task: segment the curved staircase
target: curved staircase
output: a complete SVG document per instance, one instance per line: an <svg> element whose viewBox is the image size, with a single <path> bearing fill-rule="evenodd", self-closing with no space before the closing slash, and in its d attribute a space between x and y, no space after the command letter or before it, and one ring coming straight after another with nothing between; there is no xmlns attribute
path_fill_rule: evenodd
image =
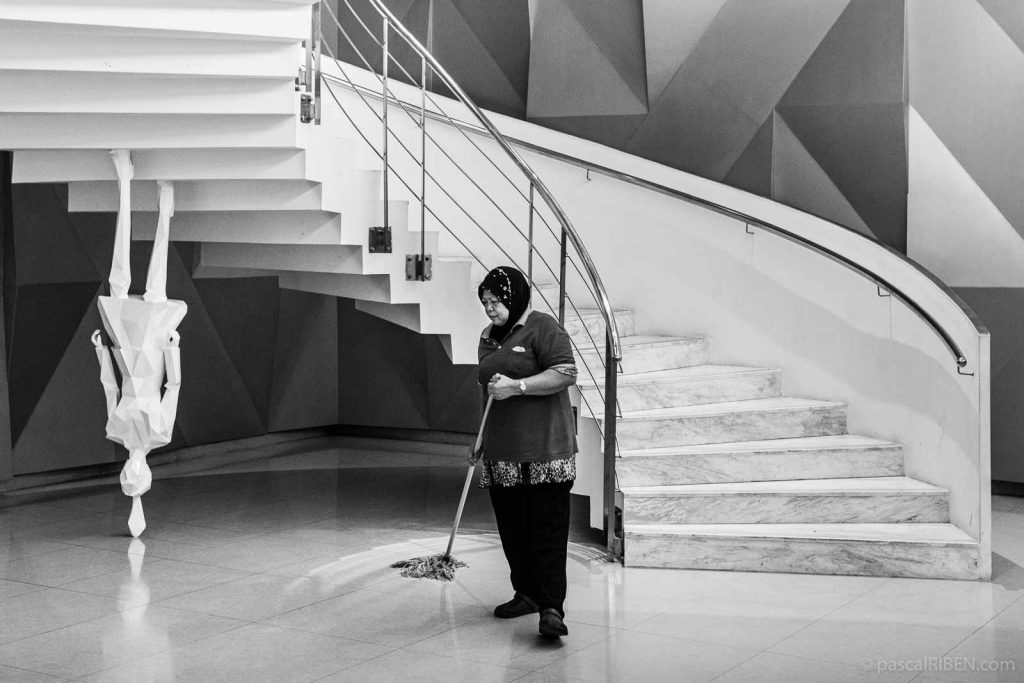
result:
<svg viewBox="0 0 1024 683"><path fill-rule="evenodd" d="M406 281L405 253L419 252L422 226L407 195L391 195L393 253L372 253L368 246L368 227L383 224L382 176L369 162L353 131L338 124L315 126L301 123L293 81L309 26L308 2L265 0L256 11L232 0L209 0L201 9L191 3L145 3L123 14L105 12L101 2L17 3L0 7L0 148L15 150L14 182L59 182L69 184L69 211L117 211L119 193L108 149L131 148L135 166L132 196L134 239L151 239L156 223L157 180L174 180L177 198L170 239L201 243L195 277L275 275L281 287L355 299L362 310L420 332L444 335L452 362L474 364L481 321L464 313L477 309L474 263L467 254L436 258L431 282ZM627 565L644 566L964 578L977 576L979 543L949 522L948 491L905 476L900 445L847 433L845 404L783 396L781 370L712 364L707 338L638 336L632 311L615 311L622 335L624 373L619 377L618 468ZM603 360L591 341L605 337L601 313L584 309L567 315L566 328L578 342L579 360L592 371L580 374L580 396L600 416ZM52 35L61 35L61 51L38 49ZM426 232L427 252L437 252L438 234ZM223 16L211 29L210 10Z"/></svg>
<svg viewBox="0 0 1024 683"><path fill-rule="evenodd" d="M842 403L783 396L781 372L777 369L720 365L710 362L710 345L707 339L633 336L632 315L623 314L621 320L624 374L618 380L618 395L622 413L617 428L620 457L617 464L623 523L625 563L629 566L949 578L975 577L978 570L978 542L949 522L949 491L905 476L901 445L846 432L846 406ZM601 382L581 377L579 384L583 397L597 402Z"/></svg>

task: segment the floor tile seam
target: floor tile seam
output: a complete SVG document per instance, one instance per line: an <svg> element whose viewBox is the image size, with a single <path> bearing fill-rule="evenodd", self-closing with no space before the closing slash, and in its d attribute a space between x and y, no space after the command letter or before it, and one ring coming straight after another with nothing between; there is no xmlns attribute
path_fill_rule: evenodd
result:
<svg viewBox="0 0 1024 683"><path fill-rule="evenodd" d="M52 587L21 580L0 578L0 581L7 581L33 587L33 590L31 590L4 598L0 599L0 606L2 606L5 601L17 598L25 595L29 595L43 590L54 589Z"/></svg>
<svg viewBox="0 0 1024 683"><path fill-rule="evenodd" d="M452 604L469 608L480 608L487 609L490 603L482 600L479 602L470 603L456 598L447 597L446 600ZM389 587L382 586L383 582L380 582L362 587L366 590L378 594L386 595L390 592Z"/></svg>
<svg viewBox="0 0 1024 683"><path fill-rule="evenodd" d="M740 667L755 658L766 654L766 650L762 650L744 659L733 666L713 677L711 681L718 680L732 671Z"/></svg>
<svg viewBox="0 0 1024 683"><path fill-rule="evenodd" d="M64 547L59 547L45 550L40 552L35 552L7 559L1 565L32 557L38 557L47 554L64 551L74 548L84 547L78 544L61 541L51 540L43 538L33 538L38 542L47 543Z"/></svg>
<svg viewBox="0 0 1024 683"><path fill-rule="evenodd" d="M0 641L0 647L4 647L16 643L32 638L50 634L69 628L76 627L109 617L115 614L120 614L134 606L128 604L122 609L118 609L113 612L103 614L71 623L64 624L54 628L48 629L9 641ZM113 600L118 600L115 598L109 598ZM8 665L1 661L1 664ZM119 600L117 602L124 602Z"/></svg>
<svg viewBox="0 0 1024 683"><path fill-rule="evenodd" d="M200 548L195 551L190 551L175 559L178 561L237 571L261 573L268 573L276 569L280 569L312 557L295 559L291 557L287 559L280 564L275 563L262 567L257 570L240 569L235 566L218 564L208 561L204 562L197 559L187 559L198 555L202 555L209 552L218 552L226 550L226 546L218 546L207 548ZM287 548L281 547L279 549L285 550Z"/></svg>
<svg viewBox="0 0 1024 683"><path fill-rule="evenodd" d="M915 623L897 622L889 622L904 626L909 626L918 629L923 629L936 634L949 632L958 629L954 626L943 627L927 626ZM787 656L801 656L775 650L773 649L777 646L801 632L808 627L805 627L769 647L765 652L771 654L775 654ZM815 661L819 661L838 665L851 666L851 662L834 659L821 659L815 658ZM971 634L962 639L954 648L972 635L978 629L975 629Z"/></svg>
<svg viewBox="0 0 1024 683"><path fill-rule="evenodd" d="M287 628L308 633L322 633L317 631L307 631L306 629L274 623L270 623L272 620L279 619L291 613L306 609L322 603L359 592L367 589L367 586L358 586L348 590L344 590L315 600L260 619L254 622L277 628ZM306 579L306 577L292 577L286 576L272 575L279 578L299 578ZM332 587L340 587L335 584L328 584ZM357 641L360 642L370 642L368 641ZM371 642L368 644L376 644Z"/></svg>
<svg viewBox="0 0 1024 683"><path fill-rule="evenodd" d="M541 667L533 669L520 666L510 665L498 663L481 659L474 659L470 657L465 657L461 658L444 653L423 649L413 649L415 645L422 643L431 638L446 632L435 634L424 640L419 641L402 646L391 653L407 650L413 654L425 654L458 662L464 661L516 671L523 671L523 676L518 677L521 678L539 672L542 667L556 663L556 660L546 663ZM540 636L538 633L538 640Z"/></svg>
<svg viewBox="0 0 1024 683"><path fill-rule="evenodd" d="M29 669L21 666L16 666L6 663L0 662L0 665L12 669L38 675L45 676L53 676L53 674L51 674L33 669ZM55 680L71 680L58 676L54 676Z"/></svg>
<svg viewBox="0 0 1024 683"><path fill-rule="evenodd" d="M604 642L610 639L614 627L603 625L596 625L580 622L603 630L605 634L597 640L576 650L570 650L542 664L538 668L525 669L521 666L504 665L483 659L475 659L471 657L466 657L466 661L494 666L504 666L508 668L525 670L525 675L534 674L549 666L553 665L566 658L590 647ZM398 649L407 649L414 653L424 653L444 657L458 661L458 658L426 648L417 649L416 646L434 638L476 622L494 621L494 616L485 615L478 618L474 618L416 641L405 644ZM538 631L536 638L540 641L541 637ZM573 621L569 620L567 624L572 625Z"/></svg>
<svg viewBox="0 0 1024 683"><path fill-rule="evenodd" d="M856 596L852 597L835 608L801 627L792 633L782 638L763 649L762 652L773 652L773 648L790 639L818 623L871 592L892 581L891 577L889 580L881 582L877 585ZM777 652L775 654L787 654ZM843 662L831 662L834 663L845 663ZM822 661L832 661L830 660L819 660Z"/></svg>
<svg viewBox="0 0 1024 683"><path fill-rule="evenodd" d="M219 613L202 611L198 609L194 609L184 606L177 606L173 607L162 603L182 597L182 595L165 598L155 602L147 603L147 606L159 607L163 609L173 609L194 614L235 620L243 623L239 626L260 623L251 619Z"/></svg>
<svg viewBox="0 0 1024 683"><path fill-rule="evenodd" d="M168 652L176 652L186 645L192 645L204 639L200 638L186 643L174 645L146 655L113 665L84 675L85 676L92 676L135 664L159 656ZM207 637L205 639L221 636L232 631L237 630L253 623L236 619L236 621L244 622L230 628ZM74 680L81 680L83 676L77 676ZM207 615L210 616L220 616L218 615Z"/></svg>
<svg viewBox="0 0 1024 683"><path fill-rule="evenodd" d="M154 656L208 639L251 624L245 620L217 615L202 614L205 616L210 616L235 622L230 627L211 635L188 639L173 645L168 645L149 652L143 657L131 657L110 667L104 667L90 671L76 673L75 677L68 680L79 680L88 676L92 676L117 667L130 664L138 660ZM75 627L79 627L104 618L108 618L113 615L106 615L89 621L63 627L54 631ZM160 609L192 614L187 610L178 608L160 607ZM147 608L152 605L146 604L133 605L125 609ZM38 672L50 676L61 677L56 674L45 672Z"/></svg>
<svg viewBox="0 0 1024 683"><path fill-rule="evenodd" d="M330 638L341 641L361 644L384 648L392 648L391 645L369 640L365 640L351 636L340 636L327 632L307 629L295 626L274 623L271 621L281 615L274 615L252 623L271 628ZM398 645L380 655L374 656L372 659L389 654L406 646L404 645Z"/></svg>

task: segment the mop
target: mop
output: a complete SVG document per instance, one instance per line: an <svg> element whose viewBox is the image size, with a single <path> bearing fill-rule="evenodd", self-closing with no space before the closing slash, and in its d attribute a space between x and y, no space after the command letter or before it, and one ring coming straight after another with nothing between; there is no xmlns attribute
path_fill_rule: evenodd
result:
<svg viewBox="0 0 1024 683"><path fill-rule="evenodd" d="M444 553L395 562L390 567L402 569L401 576L412 578L428 578L444 581L452 581L457 568L469 565L454 558L451 553L477 462L480 458L484 427L494 398L489 396L484 412L470 462L447 548Z"/></svg>

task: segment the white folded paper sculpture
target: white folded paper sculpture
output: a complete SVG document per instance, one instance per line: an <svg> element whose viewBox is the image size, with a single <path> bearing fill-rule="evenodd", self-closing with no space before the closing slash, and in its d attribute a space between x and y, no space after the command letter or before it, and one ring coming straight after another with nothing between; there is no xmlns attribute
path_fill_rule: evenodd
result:
<svg viewBox="0 0 1024 683"><path fill-rule="evenodd" d="M112 155L118 175L121 194L110 277L111 296L99 296L98 306L111 346L105 346L99 329L92 336L100 368L108 415L106 437L128 449L129 457L120 474L122 492L133 499L128 528L134 537L139 537L146 525L140 497L150 489L153 477L145 459L151 450L169 443L172 437L181 380L178 326L188 310L184 301L166 299L167 255L170 219L174 210L174 191L171 182L161 181L158 226L147 278L147 290L143 297L127 295L131 280L130 263L131 219L130 184L134 171L128 150L112 150ZM114 369L115 361L120 375L120 385Z"/></svg>

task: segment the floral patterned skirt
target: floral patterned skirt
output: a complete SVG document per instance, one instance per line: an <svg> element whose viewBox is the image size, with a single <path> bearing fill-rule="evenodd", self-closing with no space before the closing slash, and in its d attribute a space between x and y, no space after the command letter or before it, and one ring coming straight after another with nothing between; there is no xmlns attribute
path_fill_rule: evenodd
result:
<svg viewBox="0 0 1024 683"><path fill-rule="evenodd" d="M483 488L568 482L576 479L575 455L567 458L549 461L531 462L483 461L479 487Z"/></svg>

